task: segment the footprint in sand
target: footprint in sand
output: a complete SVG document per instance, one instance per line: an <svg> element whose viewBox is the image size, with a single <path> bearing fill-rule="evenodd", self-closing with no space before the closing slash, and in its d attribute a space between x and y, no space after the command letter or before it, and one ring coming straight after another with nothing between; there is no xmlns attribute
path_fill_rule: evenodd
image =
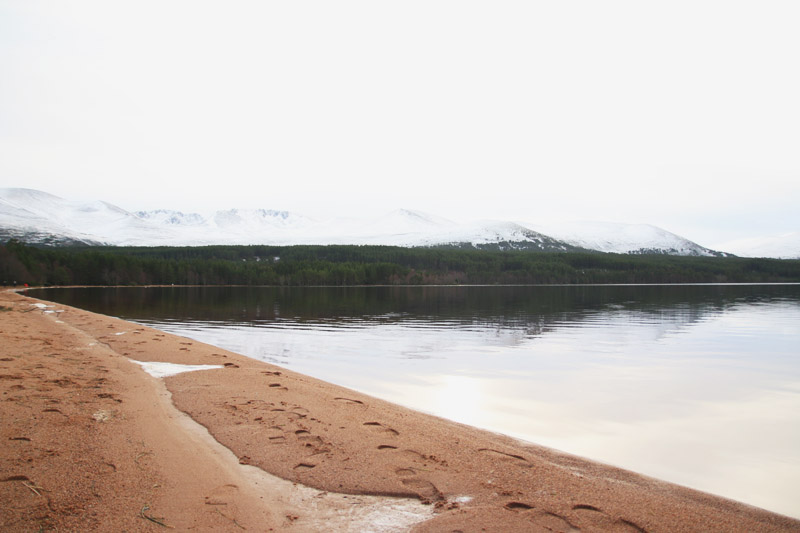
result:
<svg viewBox="0 0 800 533"><path fill-rule="evenodd" d="M237 500L240 491L238 486L234 484L225 484L217 487L210 492L208 496L205 496L205 505L226 505Z"/></svg>
<svg viewBox="0 0 800 533"><path fill-rule="evenodd" d="M287 411L283 409L272 409L272 411L278 412L279 419L284 419L289 422L293 422L305 418L305 415L299 414L293 411Z"/></svg>
<svg viewBox="0 0 800 533"><path fill-rule="evenodd" d="M448 465L447 461L439 458L433 455L427 455L411 449L404 449L397 452L407 460L425 465L432 463L447 467Z"/></svg>
<svg viewBox="0 0 800 533"><path fill-rule="evenodd" d="M505 504L504 507L509 510L529 510L534 508L533 506L525 503L521 502L512 501Z"/></svg>
<svg viewBox="0 0 800 533"><path fill-rule="evenodd" d="M408 449L404 449L398 452L400 455L413 462L421 463L424 465L428 465L429 463L433 463L440 464L444 466L447 465L446 461L442 461L436 457L432 455L427 455L419 452L415 450Z"/></svg>
<svg viewBox="0 0 800 533"><path fill-rule="evenodd" d="M0 482L21 481L30 481L30 480L27 476L23 475L13 475L5 478L1 479L0 478Z"/></svg>
<svg viewBox="0 0 800 533"><path fill-rule="evenodd" d="M364 402L363 402L359 400L341 397L337 397L333 399L335 400L355 404L365 405Z"/></svg>
<svg viewBox="0 0 800 533"><path fill-rule="evenodd" d="M444 496L442 494L434 484L426 480L418 478L407 478L401 479L401 483L407 488L415 492L423 503L432 503L444 500Z"/></svg>
<svg viewBox="0 0 800 533"><path fill-rule="evenodd" d="M535 516L532 520L535 524L540 525L555 533L569 533L578 532L581 530L575 526L562 516L551 512L545 512Z"/></svg>
<svg viewBox="0 0 800 533"><path fill-rule="evenodd" d="M122 400L118 398L113 394L109 393L99 393L95 396L102 399L109 399L114 401L118 403L122 403L123 400Z"/></svg>
<svg viewBox="0 0 800 533"><path fill-rule="evenodd" d="M565 517L555 513L536 509L534 505L517 501L512 501L505 504L504 508L510 511L520 513L525 513L525 516L533 523L555 533L576 533L582 530L572 523Z"/></svg>
<svg viewBox="0 0 800 533"><path fill-rule="evenodd" d="M573 515L576 519L572 521L577 525L574 527L592 527L605 530L624 531L628 531L632 533L647 533L646 530L633 522L621 518L615 519L599 508L588 504L578 504L573 507Z"/></svg>
<svg viewBox="0 0 800 533"><path fill-rule="evenodd" d="M390 434L394 436L398 436L399 432L392 428L385 426L378 422L365 422L363 425L374 429L378 431Z"/></svg>
<svg viewBox="0 0 800 533"><path fill-rule="evenodd" d="M431 482L418 476L418 472L414 469L410 467L400 467L395 470L395 474L403 486L415 493L422 502L427 504L440 502L445 499L440 490ZM391 446L379 446L379 449L397 449ZM405 453L411 450L404 450ZM418 452L411 452L415 454Z"/></svg>
<svg viewBox="0 0 800 533"><path fill-rule="evenodd" d="M647 530L632 522L625 519L619 519L617 522L623 526L625 526L633 532L638 533L648 533Z"/></svg>
<svg viewBox="0 0 800 533"><path fill-rule="evenodd" d="M525 457L515 454L508 453L493 449L486 448L482 448L478 450L479 452L505 460L509 460L513 461L520 466L527 467L529 468L533 466L530 463Z"/></svg>
<svg viewBox="0 0 800 533"><path fill-rule="evenodd" d="M302 429L294 432L297 437L298 442L302 443L306 447L313 448L314 452L312 455L314 455L321 452L325 443L323 439L319 436L311 434L309 431ZM325 451L329 451L326 448Z"/></svg>
<svg viewBox="0 0 800 533"><path fill-rule="evenodd" d="M591 505L585 504L580 504L573 506L572 510L581 511L589 511L599 513L600 513L604 515L607 514L598 508Z"/></svg>
<svg viewBox="0 0 800 533"><path fill-rule="evenodd" d="M613 524L613 519L600 509L588 504L580 504L572 506L572 522L581 528L591 526L609 530Z"/></svg>

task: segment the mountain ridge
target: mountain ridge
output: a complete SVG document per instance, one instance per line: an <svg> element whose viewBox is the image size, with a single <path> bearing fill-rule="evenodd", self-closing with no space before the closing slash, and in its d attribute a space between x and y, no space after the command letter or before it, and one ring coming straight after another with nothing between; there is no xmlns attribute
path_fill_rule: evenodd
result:
<svg viewBox="0 0 800 533"><path fill-rule="evenodd" d="M728 255L701 246L685 238L658 227L645 224L594 223L584 222L545 226L511 221L493 220L459 223L431 214L402 208L373 218L344 217L319 219L288 211L265 209L223 209L207 215L167 209L144 211L130 211L100 200L85 202L66 200L46 192L30 189L0 188L0 239L14 238L31 244L64 245L73 244L124 246L180 246L256 244L286 245L301 244L330 244L467 247L489 249L519 249L543 251L564 251L587 250L631 254L650 253L696 256Z"/></svg>

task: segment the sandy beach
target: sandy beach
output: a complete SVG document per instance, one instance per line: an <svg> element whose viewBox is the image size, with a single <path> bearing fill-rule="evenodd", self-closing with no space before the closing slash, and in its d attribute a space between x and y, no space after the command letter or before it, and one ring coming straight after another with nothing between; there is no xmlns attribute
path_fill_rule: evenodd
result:
<svg viewBox="0 0 800 533"><path fill-rule="evenodd" d="M800 531L800 521L750 506L421 413L221 349L106 316L26 297L11 291L0 291L0 530L5 531L363 531L467 532L496 531L745 532ZM204 365L202 369L158 377L171 369L163 364Z"/></svg>

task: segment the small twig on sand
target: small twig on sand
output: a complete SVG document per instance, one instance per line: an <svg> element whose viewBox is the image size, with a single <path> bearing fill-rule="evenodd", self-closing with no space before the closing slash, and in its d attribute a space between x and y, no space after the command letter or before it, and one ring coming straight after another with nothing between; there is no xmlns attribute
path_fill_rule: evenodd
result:
<svg viewBox="0 0 800 533"><path fill-rule="evenodd" d="M227 516L217 509L215 509L217 513L221 515L223 517L231 521L238 527L244 530L247 528L241 525L234 519Z"/></svg>
<svg viewBox="0 0 800 533"><path fill-rule="evenodd" d="M38 487L29 483L25 481L23 481L23 485L28 488L38 496L42 496L39 490L43 490L42 487Z"/></svg>
<svg viewBox="0 0 800 533"><path fill-rule="evenodd" d="M146 505L141 509L140 514L142 517L146 519L163 527L174 529L174 526L169 525L163 522L162 519L158 519L154 517L145 514L145 511L150 509L148 504L144 504Z"/></svg>

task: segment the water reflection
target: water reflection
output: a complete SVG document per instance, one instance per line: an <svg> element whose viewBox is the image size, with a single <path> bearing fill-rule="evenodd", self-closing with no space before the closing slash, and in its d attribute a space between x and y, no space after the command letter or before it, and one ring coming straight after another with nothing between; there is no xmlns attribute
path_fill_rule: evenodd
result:
<svg viewBox="0 0 800 533"><path fill-rule="evenodd" d="M658 286L652 287L469 287L301 289L176 288L91 290L47 292L44 297L133 320L262 359L424 411L593 458L795 516L800 516L795 488L800 477L800 286Z"/></svg>

